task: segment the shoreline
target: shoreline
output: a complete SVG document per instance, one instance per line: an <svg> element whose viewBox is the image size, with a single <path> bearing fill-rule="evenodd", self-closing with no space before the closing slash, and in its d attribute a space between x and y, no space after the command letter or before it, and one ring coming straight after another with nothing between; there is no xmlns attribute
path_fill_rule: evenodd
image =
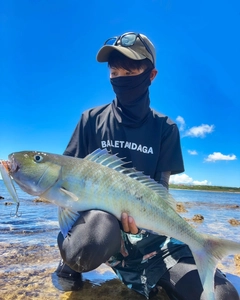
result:
<svg viewBox="0 0 240 300"><path fill-rule="evenodd" d="M240 192L236 192L224 191L207 190L197 189L177 188L169 187L169 189L182 191L183 190L197 192L205 192L220 193L227 193L236 194L240 194Z"/></svg>
<svg viewBox="0 0 240 300"><path fill-rule="evenodd" d="M204 186L198 185L194 186L192 185L174 184L170 184L169 187L170 189L183 190L197 191L212 192L220 192L233 193L240 194L240 188L234 187L230 187L212 186Z"/></svg>

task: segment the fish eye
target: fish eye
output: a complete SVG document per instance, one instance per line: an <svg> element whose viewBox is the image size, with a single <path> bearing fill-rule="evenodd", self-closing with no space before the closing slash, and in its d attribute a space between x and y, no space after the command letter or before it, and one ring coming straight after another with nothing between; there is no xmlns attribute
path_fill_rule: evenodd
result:
<svg viewBox="0 0 240 300"><path fill-rule="evenodd" d="M43 157L41 155L37 154L38 155L34 155L34 161L38 163L42 161L43 159Z"/></svg>

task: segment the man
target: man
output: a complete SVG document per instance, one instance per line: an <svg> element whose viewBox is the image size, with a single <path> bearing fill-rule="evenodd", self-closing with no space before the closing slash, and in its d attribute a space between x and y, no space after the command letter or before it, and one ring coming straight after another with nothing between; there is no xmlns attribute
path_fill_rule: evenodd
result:
<svg viewBox="0 0 240 300"><path fill-rule="evenodd" d="M142 34L132 33L126 33L118 37L108 39L98 53L96 58L100 62L107 62L110 69L110 79L116 98L109 104L87 110L83 114L64 153L63 154L82 158L98 148L107 148L112 154L116 153L127 162L129 167L133 167L143 172L167 188L170 175L179 173L184 171L178 128L168 117L161 114L150 108L149 87L157 74L155 49L150 40ZM188 246L174 239L156 235L143 231L139 231L133 218L123 212L121 223L117 221L115 217L105 212L93 210L80 213L80 216L64 240L61 232L58 237L58 245L63 259L57 270L58 276L75 279L82 278L80 274L91 270L106 262L110 265L122 281L129 287L149 298L159 284L165 289L171 299L179 299L196 300L201 298L202 288L193 258ZM239 299L237 293L233 287L218 270L215 277L216 291L216 299Z"/></svg>

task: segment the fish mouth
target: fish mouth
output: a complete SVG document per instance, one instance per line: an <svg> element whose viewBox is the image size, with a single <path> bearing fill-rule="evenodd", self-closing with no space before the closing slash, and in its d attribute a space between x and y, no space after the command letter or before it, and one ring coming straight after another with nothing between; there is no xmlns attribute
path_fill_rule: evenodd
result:
<svg viewBox="0 0 240 300"><path fill-rule="evenodd" d="M0 162L7 172L9 174L16 172L17 172L17 171L19 168L18 164L13 160L1 160Z"/></svg>
<svg viewBox="0 0 240 300"><path fill-rule="evenodd" d="M9 174L20 187L24 192L29 193L29 187L27 183L25 181L24 176L21 176L21 164L14 155L14 153L13 153L8 156L8 159L10 160L6 161L6 165L8 169ZM38 195L36 192L34 195Z"/></svg>
<svg viewBox="0 0 240 300"><path fill-rule="evenodd" d="M16 173L19 169L20 168L13 155L10 155L9 158L9 160L5 162L6 164L5 168L8 170L9 174L11 174Z"/></svg>

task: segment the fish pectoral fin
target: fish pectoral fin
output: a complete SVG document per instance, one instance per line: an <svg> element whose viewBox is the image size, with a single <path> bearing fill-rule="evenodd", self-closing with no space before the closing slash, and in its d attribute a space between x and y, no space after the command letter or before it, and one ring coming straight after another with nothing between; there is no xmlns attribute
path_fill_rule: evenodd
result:
<svg viewBox="0 0 240 300"><path fill-rule="evenodd" d="M77 201L80 199L73 193L69 191L62 187L61 186L60 191L72 199L72 200Z"/></svg>
<svg viewBox="0 0 240 300"><path fill-rule="evenodd" d="M65 239L66 235L67 237L68 232L72 227L73 225L80 215L80 213L78 212L74 212L66 208L60 207L59 207L58 211L58 215L59 225L62 233Z"/></svg>

